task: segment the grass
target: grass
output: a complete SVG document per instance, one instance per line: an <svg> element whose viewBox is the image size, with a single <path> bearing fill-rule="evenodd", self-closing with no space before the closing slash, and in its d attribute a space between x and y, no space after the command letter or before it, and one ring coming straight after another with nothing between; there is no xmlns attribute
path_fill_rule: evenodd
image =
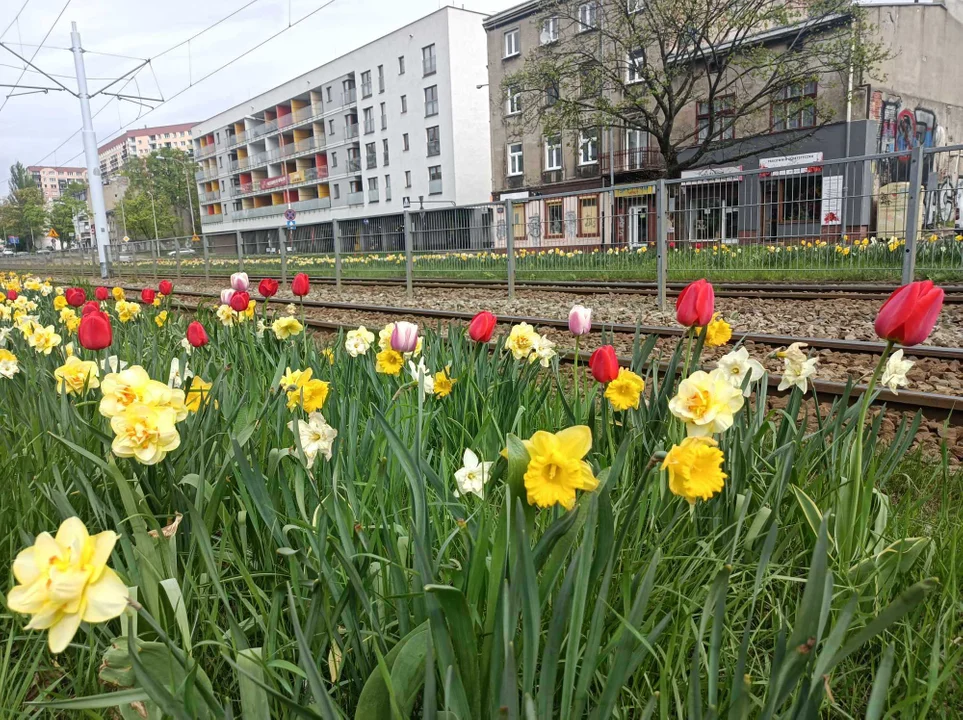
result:
<svg viewBox="0 0 963 720"><path fill-rule="evenodd" d="M646 378L645 403L638 409L616 414L587 375L574 395L570 366L516 363L499 338L489 352L445 325L424 329L424 361L433 371L450 365L455 387L447 398L423 397L408 377L377 374L372 354L351 358L340 336L332 340L333 363L313 341L256 336L254 321L224 328L208 310L198 312L212 342L187 357L180 343L188 317L174 317L158 329L149 306L131 323L114 322L113 353L164 381L175 357L214 386L209 403L177 425L182 445L154 467L114 457L96 389L79 396L57 395L51 372L63 362L62 346L39 356L14 331L7 340L20 362L20 374L0 379L0 569L38 534L77 514L93 532L113 528L123 535L109 563L135 591L137 603L118 620L82 627L64 654L51 656L43 632L26 630L24 616L0 610L0 717L139 717L136 702L155 718L644 717L674 718L961 717L960 672L963 478L943 460L908 452L918 418L902 425L887 446L878 442L878 426L859 426L857 410L841 400L806 430L819 407L797 390L783 411L768 411L763 382L720 439L728 476L723 492L693 506L671 493L657 459L685 434L667 409L677 366L698 362L682 342L669 357L654 358L654 339L638 337L631 366ZM601 487L581 494L573 510L529 506L522 480L530 458L518 439L581 423L593 429L589 460ZM331 459L306 467L288 423L304 412L288 410L277 382L286 368L310 368L332 386L322 412L338 433ZM860 476L874 488L869 530L850 557L839 551L848 530L838 526L840 487L856 434L866 438ZM483 498L455 495L454 476L466 447L495 464ZM58 323L48 297L36 297L42 323ZM655 374L656 359L669 361L667 374ZM181 519L170 538L159 531Z"/></svg>

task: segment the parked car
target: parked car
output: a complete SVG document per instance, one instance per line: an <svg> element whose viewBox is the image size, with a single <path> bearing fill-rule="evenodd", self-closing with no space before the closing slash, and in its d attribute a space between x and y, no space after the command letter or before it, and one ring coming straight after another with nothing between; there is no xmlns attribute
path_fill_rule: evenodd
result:
<svg viewBox="0 0 963 720"><path fill-rule="evenodd" d="M15 251L8 249L4 249L0 255L7 256L11 256L16 254Z"/></svg>
<svg viewBox="0 0 963 720"><path fill-rule="evenodd" d="M169 257L174 257L178 255L185 256L191 256L195 255L195 250L188 248L184 249L171 251L168 254Z"/></svg>
<svg viewBox="0 0 963 720"><path fill-rule="evenodd" d="M120 254L118 257L118 262L126 264L133 263L134 259L132 255L128 254Z"/></svg>

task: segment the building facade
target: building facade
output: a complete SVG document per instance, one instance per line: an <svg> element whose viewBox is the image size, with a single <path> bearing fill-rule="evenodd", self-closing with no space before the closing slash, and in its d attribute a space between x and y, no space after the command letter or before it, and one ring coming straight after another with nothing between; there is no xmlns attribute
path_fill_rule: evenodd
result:
<svg viewBox="0 0 963 720"><path fill-rule="evenodd" d="M34 180L43 193L44 200L49 203L59 198L68 185L73 182L85 183L87 178L86 167L34 166L28 166L28 171L32 173Z"/></svg>
<svg viewBox="0 0 963 720"><path fill-rule="evenodd" d="M99 147L98 151L101 173L105 178L118 172L131 157L144 157L157 150L165 148L171 148L190 153L193 149L191 129L196 123L181 123L179 124L148 127L131 130Z"/></svg>
<svg viewBox="0 0 963 720"><path fill-rule="evenodd" d="M284 211L295 210L298 232L330 237L330 220L353 220L359 231L382 237L373 244L387 249L383 235L396 233L406 208L434 209L489 201L491 192L490 155L487 92L477 87L486 84L485 34L480 13L445 7L303 75L205 121L194 127L194 152L200 168L197 174L203 228L215 244L233 245L235 232L245 233L244 242L263 249L285 224Z"/></svg>

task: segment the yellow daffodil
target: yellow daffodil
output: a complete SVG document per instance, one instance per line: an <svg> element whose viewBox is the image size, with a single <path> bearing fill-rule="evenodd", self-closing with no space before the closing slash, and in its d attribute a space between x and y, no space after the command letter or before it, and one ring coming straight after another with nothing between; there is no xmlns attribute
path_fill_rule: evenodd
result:
<svg viewBox="0 0 963 720"><path fill-rule="evenodd" d="M686 499L691 505L698 499L707 500L722 490L726 476L721 469L724 458L723 452L717 447L718 443L710 437L687 437L681 444L673 446L664 459L662 468L667 470L669 475L669 488L672 493Z"/></svg>
<svg viewBox="0 0 963 720"><path fill-rule="evenodd" d="M58 394L81 394L87 389L99 388L99 373L96 363L92 361L84 361L72 355L66 358L65 363L54 371L54 376L57 381L57 388Z"/></svg>
<svg viewBox="0 0 963 720"><path fill-rule="evenodd" d="M19 372L19 367L17 358L11 351L4 349L0 349L0 377L8 379L12 379L13 375Z"/></svg>
<svg viewBox="0 0 963 720"><path fill-rule="evenodd" d="M194 376L191 380L190 387L186 395L185 405L188 411L193 413L197 413L203 405L207 405L212 384L205 381L198 376Z"/></svg>
<svg viewBox="0 0 963 720"><path fill-rule="evenodd" d="M49 355L52 349L60 344L62 339L60 335L55 332L52 325L44 327L39 325L31 325L30 332L26 337L28 344L38 353Z"/></svg>
<svg viewBox="0 0 963 720"><path fill-rule="evenodd" d="M160 328L164 326L168 318L168 311L164 310L157 314L154 319L155 324Z"/></svg>
<svg viewBox="0 0 963 720"><path fill-rule="evenodd" d="M59 295L54 298L53 303L53 309L59 312L68 306L67 299L63 296Z"/></svg>
<svg viewBox="0 0 963 720"><path fill-rule="evenodd" d="M508 338L505 344L506 349L512 352L513 357L517 360L521 360L526 358L537 348L540 337L531 325L523 322L512 327Z"/></svg>
<svg viewBox="0 0 963 720"><path fill-rule="evenodd" d="M292 410L299 406L309 413L321 410L329 391L329 383L313 378L313 370L309 368L305 370L292 371L287 367L287 372L281 379L279 384L287 395L287 409Z"/></svg>
<svg viewBox="0 0 963 720"><path fill-rule="evenodd" d="M277 339L284 340L300 334L303 330L303 326L295 317L281 317L272 322L272 329Z"/></svg>
<svg viewBox="0 0 963 720"><path fill-rule="evenodd" d="M173 399L174 391L164 383L151 379L145 369L140 366L131 366L120 371L109 373L102 379L100 388L102 395L99 407L100 413L108 419L122 413L130 404L139 403L152 406L171 406Z"/></svg>
<svg viewBox="0 0 963 720"><path fill-rule="evenodd" d="M357 357L360 355L365 355L374 341L374 334L362 325L355 330L347 331L345 342L345 349L351 357ZM390 332L388 339L390 344Z"/></svg>
<svg viewBox="0 0 963 720"><path fill-rule="evenodd" d="M707 436L727 430L734 423L734 413L743 407L744 399L742 392L731 385L720 370L716 369L709 373L697 371L681 382L676 395L669 402L669 409L672 414L684 421L689 436Z"/></svg>
<svg viewBox="0 0 963 720"><path fill-rule="evenodd" d="M62 523L55 537L44 531L37 536L33 545L20 552L13 563L13 573L17 584L7 596L7 604L12 611L32 615L27 629L48 629L48 646L52 653L62 652L73 638L81 622L100 623L118 617L127 606L128 587L107 564L118 537L113 531L105 531L91 537L83 523L75 516Z"/></svg>
<svg viewBox="0 0 963 720"><path fill-rule="evenodd" d="M140 402L134 402L126 407L121 413L111 418L111 427L115 435L111 448L115 456L127 458L132 457L142 464L151 465L161 462L167 453L177 448L180 443L180 437L176 429L176 412L174 408L167 406L148 405Z"/></svg>
<svg viewBox="0 0 963 720"><path fill-rule="evenodd" d="M153 307L159 307L161 303L161 297L156 295L154 299L151 303Z"/></svg>
<svg viewBox="0 0 963 720"><path fill-rule="evenodd" d="M125 291L119 286L112 287L111 294L115 301L120 301L125 300Z"/></svg>
<svg viewBox="0 0 963 720"><path fill-rule="evenodd" d="M523 441L529 456L529 463L523 479L529 504L545 508L559 504L569 511L575 506L576 490L593 491L599 485L591 467L584 459L591 449L592 441L591 430L586 426L573 426L555 433L538 431L528 440Z"/></svg>
<svg viewBox="0 0 963 720"><path fill-rule="evenodd" d="M222 323L222 325L229 327L237 324L239 320L238 313L229 306L225 304L220 304L216 312L216 315Z"/></svg>
<svg viewBox="0 0 963 720"><path fill-rule="evenodd" d="M136 319L139 315L141 308L139 304L135 302L129 302L124 300L120 300L115 303L115 308L119 320L123 323Z"/></svg>
<svg viewBox="0 0 963 720"><path fill-rule="evenodd" d="M320 351L321 356L328 360L329 365L333 365L335 361L335 354L332 348L325 348Z"/></svg>
<svg viewBox="0 0 963 720"><path fill-rule="evenodd" d="M382 328L379 332L379 348L382 350L386 350L391 348L391 338L394 327L394 323L389 323Z"/></svg>
<svg viewBox="0 0 963 720"><path fill-rule="evenodd" d="M404 365L404 359L401 353L389 348L383 350L376 355L376 372L391 375L398 375Z"/></svg>
<svg viewBox="0 0 963 720"><path fill-rule="evenodd" d="M706 337L705 342L706 347L715 347L723 345L731 339L732 335L732 331L731 327L725 320L719 319L719 314L717 313L712 316L710 323L705 328Z"/></svg>
<svg viewBox="0 0 963 720"><path fill-rule="evenodd" d="M33 277L27 279L24 283L24 287L27 291L36 292L40 291L41 287L41 283L39 278Z"/></svg>
<svg viewBox="0 0 963 720"><path fill-rule="evenodd" d="M433 392L436 397L443 398L449 396L457 379L450 377L450 366L444 369L446 370L435 372L433 379Z"/></svg>
<svg viewBox="0 0 963 720"><path fill-rule="evenodd" d="M620 411L639 408L642 393L645 387L643 379L635 373L625 368L620 368L618 376L608 384L604 395L609 401L615 410Z"/></svg>

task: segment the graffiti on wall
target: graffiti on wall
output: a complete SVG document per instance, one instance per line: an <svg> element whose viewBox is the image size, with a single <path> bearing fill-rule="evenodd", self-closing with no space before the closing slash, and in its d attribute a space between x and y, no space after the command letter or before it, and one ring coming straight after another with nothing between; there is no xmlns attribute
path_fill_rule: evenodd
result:
<svg viewBox="0 0 963 720"><path fill-rule="evenodd" d="M930 109L918 106L914 108L905 107L899 97L883 96L882 91L874 91L871 100L871 118L877 122L878 131L877 140L877 152L882 153L904 152L919 147L937 147L945 144L945 131L938 123L936 113ZM879 166L880 185L909 180L909 156L880 161ZM932 157L928 155L924 169L924 176L933 170Z"/></svg>

